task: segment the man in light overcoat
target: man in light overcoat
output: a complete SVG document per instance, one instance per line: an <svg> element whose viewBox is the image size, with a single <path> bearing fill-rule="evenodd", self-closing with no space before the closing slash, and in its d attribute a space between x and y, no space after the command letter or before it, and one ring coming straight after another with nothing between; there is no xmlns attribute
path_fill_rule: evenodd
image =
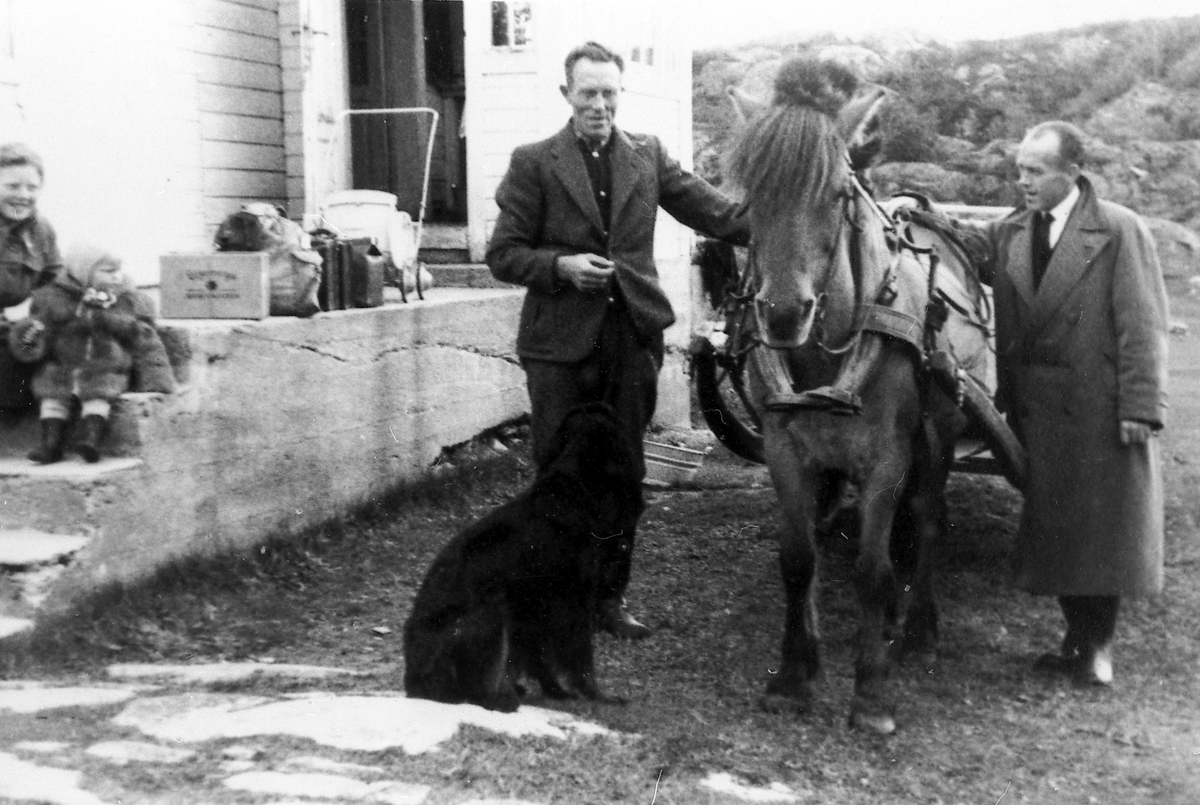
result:
<svg viewBox="0 0 1200 805"><path fill-rule="evenodd" d="M613 124L622 88L623 61L620 55L592 41L572 50L565 60L566 83L559 89L573 112L565 127L546 140L517 147L495 196L500 212L487 251L486 261L495 278L527 287L519 322L516 348L526 375L531 404L531 437L534 459L540 470L550 457L554 434L570 407L599 400L613 404L643 474L642 439L657 404L657 375L663 360L663 332L676 317L660 284L654 258L655 224L660 206L684 225L743 246L749 239L748 221L738 205L672 159L655 136L625 132ZM623 582L601 606L601 627L625 637L643 637L650 631L630 616L623 603Z"/></svg>
<svg viewBox="0 0 1200 805"><path fill-rule="evenodd" d="M1168 320L1166 293L1154 243L1145 223L1131 210L1099 198L1081 170L1084 159L1083 134L1072 125L1055 121L1032 128L1019 148L1017 163L1025 204L987 229L995 248L994 287L997 318L998 405L1007 413L1028 452L1028 481L1015 549L1016 585L1033 594L1058 596L1067 628L1060 651L1043 655L1034 666L1040 670L1068 674L1083 684L1111 685L1113 677L1111 645L1121 598L1160 592L1163 563L1163 498L1158 433L1163 426L1166 395Z"/></svg>

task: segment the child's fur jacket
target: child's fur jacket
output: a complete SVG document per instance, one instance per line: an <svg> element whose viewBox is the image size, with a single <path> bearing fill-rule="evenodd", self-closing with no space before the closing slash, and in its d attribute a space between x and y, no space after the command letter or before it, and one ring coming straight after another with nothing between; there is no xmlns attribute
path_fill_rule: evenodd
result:
<svg viewBox="0 0 1200 805"><path fill-rule="evenodd" d="M65 256L63 270L56 281L32 293L29 318L15 324L10 333L10 347L19 361L42 362L32 383L36 398L113 399L127 390L173 392L177 384L162 342L154 326L153 302L135 289L120 269L117 259L100 250L83 248ZM88 303L99 291L109 295L106 303ZM32 321L40 321L46 329L30 336Z"/></svg>

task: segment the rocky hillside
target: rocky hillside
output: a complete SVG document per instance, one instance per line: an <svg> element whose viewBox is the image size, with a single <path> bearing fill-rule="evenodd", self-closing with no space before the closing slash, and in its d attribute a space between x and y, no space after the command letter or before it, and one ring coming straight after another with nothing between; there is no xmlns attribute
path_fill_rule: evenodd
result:
<svg viewBox="0 0 1200 805"><path fill-rule="evenodd" d="M721 182L720 157L736 122L725 93L733 86L760 97L768 97L775 72L785 59L806 52L852 65L865 78L892 88L898 93L887 113L885 147L871 176L880 195L902 188L919 190L940 201L982 205L1015 204L1013 155L1024 130L1040 120L1059 118L1075 122L1092 136L1087 169L1103 195L1137 210L1151 221L1169 274L1200 273L1200 16L1186 18L1105 24L1014 39L945 46L902 34L851 42L826 36L795 43L759 43L738 48L696 52L693 62L695 168L712 181Z"/></svg>

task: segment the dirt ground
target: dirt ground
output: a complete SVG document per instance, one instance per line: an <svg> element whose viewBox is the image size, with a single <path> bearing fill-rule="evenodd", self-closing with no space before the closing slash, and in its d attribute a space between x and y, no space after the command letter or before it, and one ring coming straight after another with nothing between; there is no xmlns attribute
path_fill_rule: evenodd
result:
<svg viewBox="0 0 1200 805"><path fill-rule="evenodd" d="M1131 602L1122 613L1115 656L1116 683L1111 690L1083 690L1030 672L1035 656L1058 645L1061 624L1054 600L1029 597L1008 588L1007 563L1020 497L997 477L955 475L948 490L952 527L940 573L941 647L935 663L907 663L893 672L900 731L888 738L851 731L846 722L852 679L850 644L857 617L848 575L853 546L835 537L824 549L820 601L826 668L813 714L791 717L762 712L756 701L778 660L783 604L777 561L778 508L765 471L714 445L701 473L687 488L651 491L636 550L630 606L657 631L638 644L597 637L600 682L606 690L629 698L629 705L533 703L568 710L621 734L581 741L514 739L469 729L434 755L321 751L333 759L384 766L394 775L432 786L429 805L456 805L486 796L542 803L724 803L740 801L696 785L706 774L723 772L749 786L787 785L800 803L1160 803L1190 805L1200 802L1200 577L1200 300L1173 288L1173 316L1191 329L1172 338L1172 409L1164 439L1167 532L1165 592L1154 599ZM513 494L530 480L527 444L510 428L494 443L458 451L434 481L373 512L315 535L303 545L275 545L255 555L183 568L148 587L111 596L42 634L34 645L0 657L0 676L60 679L96 678L110 662L263 659L353 667L366 676L327 683L330 688L368 693L399 688L403 660L399 637L416 585L438 547L464 524ZM268 802L220 790L211 777L108 769L107 789L126 802ZM6 740L23 730L52 735L53 724L8 720ZM279 692L279 681L259 680L236 690ZM76 711L69 728L85 734L96 726ZM712 441L693 433L692 446Z"/></svg>

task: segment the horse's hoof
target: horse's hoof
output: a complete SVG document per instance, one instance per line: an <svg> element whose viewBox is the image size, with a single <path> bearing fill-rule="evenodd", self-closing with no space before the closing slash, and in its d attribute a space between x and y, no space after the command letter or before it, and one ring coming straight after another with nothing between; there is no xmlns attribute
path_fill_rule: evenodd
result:
<svg viewBox="0 0 1200 805"><path fill-rule="evenodd" d="M850 728L867 730L882 735L890 735L896 733L896 724L894 719L890 714L866 709L859 706L852 706L849 722Z"/></svg>

